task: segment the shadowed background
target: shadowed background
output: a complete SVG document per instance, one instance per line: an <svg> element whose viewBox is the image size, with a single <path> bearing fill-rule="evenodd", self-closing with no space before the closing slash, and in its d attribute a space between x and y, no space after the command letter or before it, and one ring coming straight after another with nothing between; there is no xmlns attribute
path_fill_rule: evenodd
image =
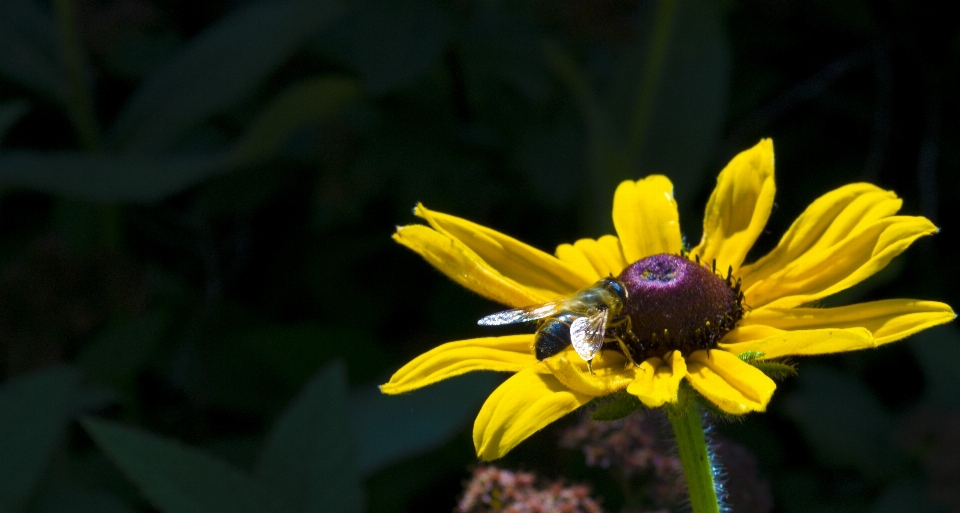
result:
<svg viewBox="0 0 960 513"><path fill-rule="evenodd" d="M903 213L930 217L943 232L920 242L875 277L824 304L912 296L960 305L957 269L960 53L960 20L945 8L910 2L639 0L482 1L0 0L0 513L28 512L451 511L476 458L469 433L473 417L502 376L470 375L401 397L382 397L374 387L412 357L443 342L484 335L475 320L500 307L455 286L415 255L389 240L395 225L412 223L414 203L470 219L551 252L558 244L612 232L611 202L618 181L662 172L674 181L686 241L699 241L702 211L717 173L732 156L768 136L775 141L778 191L775 210L752 258L770 248L810 200L842 184L869 180L904 197ZM952 324L875 351L799 360L799 376L781 383L768 411L715 429L751 450L781 512L960 511L960 332ZM602 471L585 467L581 453L557 446L559 424L533 436L501 464L591 484L609 511L618 511L624 499Z"/></svg>

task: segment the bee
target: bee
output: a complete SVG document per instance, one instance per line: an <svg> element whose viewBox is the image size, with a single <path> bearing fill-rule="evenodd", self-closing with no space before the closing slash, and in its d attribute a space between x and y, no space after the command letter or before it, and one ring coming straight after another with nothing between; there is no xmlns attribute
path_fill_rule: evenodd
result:
<svg viewBox="0 0 960 513"><path fill-rule="evenodd" d="M538 321L534 342L535 356L539 361L558 353L572 343L576 352L587 364L592 374L592 360L601 349L608 336L617 341L629 356L622 339L617 333L610 332L610 328L620 327L625 323L629 326L629 318L621 315L627 300L627 291L622 281L609 276L578 292L570 298L494 313L479 320L478 324L484 326L504 325L532 321Z"/></svg>

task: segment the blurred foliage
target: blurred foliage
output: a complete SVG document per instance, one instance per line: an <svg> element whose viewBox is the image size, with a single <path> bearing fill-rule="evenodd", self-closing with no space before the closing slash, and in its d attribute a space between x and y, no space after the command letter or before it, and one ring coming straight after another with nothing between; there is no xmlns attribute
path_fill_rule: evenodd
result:
<svg viewBox="0 0 960 513"><path fill-rule="evenodd" d="M699 218L717 172L733 154L770 135L777 147L777 208L755 251L765 251L812 198L842 184L864 179L895 190L905 199L905 213L928 215L944 228L873 279L826 302L841 303L883 297L920 297L960 304L955 253L960 135L956 91L960 85L960 22L946 6L898 1L561 0L528 2L409 0L222 0L197 4L175 0L0 0L0 512L450 511L474 459L469 423L500 376L467 376L401 397L382 397L374 387L406 360L441 342L481 335L474 320L498 307L456 287L389 239L393 225L409 223L414 202L480 222L549 250L560 243L611 232L611 195L619 180L664 172L674 181L687 241L699 240ZM958 511L960 440L950 436L960 417L960 333L951 325L875 351L798 362L798 376L784 379L768 413L717 428L755 451L783 512ZM558 449L553 427L531 438L506 458L502 465L537 470L547 478L591 479L611 512L624 503L618 488L584 465L578 453ZM613 419L637 405L613 400L599 414Z"/></svg>

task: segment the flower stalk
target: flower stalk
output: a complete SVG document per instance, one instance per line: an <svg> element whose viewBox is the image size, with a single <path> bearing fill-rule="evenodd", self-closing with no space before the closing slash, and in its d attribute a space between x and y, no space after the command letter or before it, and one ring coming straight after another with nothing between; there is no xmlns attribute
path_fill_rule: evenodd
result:
<svg viewBox="0 0 960 513"><path fill-rule="evenodd" d="M707 445L700 408L695 399L689 397L683 398L674 405L666 408L669 420L673 430L689 493L690 501L693 513L719 513L720 509L717 492L717 485L713 466Z"/></svg>

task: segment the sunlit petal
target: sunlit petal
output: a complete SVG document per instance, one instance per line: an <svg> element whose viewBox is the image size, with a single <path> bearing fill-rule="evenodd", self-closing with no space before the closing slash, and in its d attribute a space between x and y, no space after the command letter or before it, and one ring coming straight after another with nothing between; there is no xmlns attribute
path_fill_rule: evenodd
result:
<svg viewBox="0 0 960 513"><path fill-rule="evenodd" d="M618 239L614 236L606 235L596 240L590 239L580 239L574 245L566 244L559 245L555 253L561 261L577 269L584 277L588 276L594 281L607 276L617 276L627 265Z"/></svg>
<svg viewBox="0 0 960 513"><path fill-rule="evenodd" d="M565 263L554 256L534 248L515 239L491 229L454 216L428 210L422 205L417 205L413 213L423 218L435 229L462 243L503 276L530 288L548 291L560 296L568 296L593 282L592 277Z"/></svg>
<svg viewBox="0 0 960 513"><path fill-rule="evenodd" d="M846 239L853 232L899 211L902 202L894 193L866 183L855 183L838 188L816 199L793 223L774 250L754 263L743 267L739 274L747 288L789 265L807 252L824 250Z"/></svg>
<svg viewBox="0 0 960 513"><path fill-rule="evenodd" d="M494 269L476 254L459 241L426 226L418 225L410 225L397 228L397 232L393 236L394 240L418 253L432 265L457 283L487 298L511 307L517 308L559 299L563 296L552 291L522 285L504 276Z"/></svg>
<svg viewBox="0 0 960 513"><path fill-rule="evenodd" d="M775 383L758 369L744 362L734 355L721 350L699 350L687 357L687 379L692 386L705 397L727 413L740 414L752 411L764 411L776 387Z"/></svg>
<svg viewBox="0 0 960 513"><path fill-rule="evenodd" d="M408 392L448 378L475 371L516 372L539 363L531 352L532 334L472 339L443 344L417 357L405 365L393 375L388 383L381 385L380 390L387 394L398 394Z"/></svg>
<svg viewBox="0 0 960 513"><path fill-rule="evenodd" d="M766 224L773 204L775 192L773 142L769 139L764 139L754 147L739 154L728 164L718 177L716 186L708 202L705 213L703 237L699 245L691 250L691 256L699 256L701 261L709 264L716 259L717 269L725 270L732 266L735 271L739 268L748 252Z"/></svg>
<svg viewBox="0 0 960 513"><path fill-rule="evenodd" d="M637 181L625 181L620 184L615 192L613 206L613 222L621 242L626 262L634 262L651 255L663 253L679 253L682 243L677 205L673 195L673 185L666 176L654 175Z"/></svg>
<svg viewBox="0 0 960 513"><path fill-rule="evenodd" d="M597 396L607 395L623 389L635 379L634 369L623 355L614 351L605 351L592 360L592 374L583 359L573 350L566 350L545 360L546 367L567 387L577 392L588 395Z"/></svg>
<svg viewBox="0 0 960 513"><path fill-rule="evenodd" d="M871 332L877 345L896 341L933 326L950 322L955 319L956 315L950 306L940 302L905 299L892 299L832 308L786 308L766 307L754 310L742 322L741 327L745 328L751 325L762 325L783 330L805 330L821 328L842 328L863 327Z"/></svg>
<svg viewBox="0 0 960 513"><path fill-rule="evenodd" d="M677 402L679 383L687 374L686 362L679 351L674 351L666 356L666 360L659 358L650 358L639 365L635 371L636 379L627 388L627 392L637 397L648 407L658 407L668 403Z"/></svg>
<svg viewBox="0 0 960 513"><path fill-rule="evenodd" d="M891 216L860 226L840 241L827 247L817 245L774 269L768 269L764 277L744 284L746 303L755 308L766 306L789 307L804 304L830 295L850 287L873 275L906 249L918 238L936 233L938 228L924 217ZM752 278L761 275L751 273Z"/></svg>
<svg viewBox="0 0 960 513"><path fill-rule="evenodd" d="M747 326L742 329L738 328L727 334L719 345L720 348L736 355L754 351L763 353L763 358L774 358L795 355L814 355L850 351L876 347L873 335L866 328L820 329L789 331L780 331L775 334L770 334L775 328L769 328L764 332L769 335L764 338L747 340L744 333L752 333L751 326Z"/></svg>
<svg viewBox="0 0 960 513"><path fill-rule="evenodd" d="M473 434L476 451L480 458L487 461L500 458L522 441L537 431L592 400L593 396L572 391L565 386L553 375L537 373L532 367L517 373L502 384L488 397L476 419Z"/></svg>

